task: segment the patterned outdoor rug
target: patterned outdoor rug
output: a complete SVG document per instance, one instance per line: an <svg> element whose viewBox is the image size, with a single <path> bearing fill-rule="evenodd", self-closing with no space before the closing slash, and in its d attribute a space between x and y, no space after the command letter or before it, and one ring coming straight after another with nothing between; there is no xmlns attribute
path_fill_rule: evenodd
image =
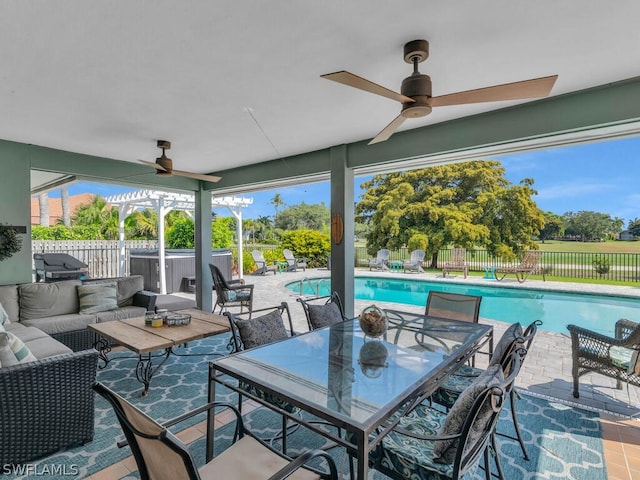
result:
<svg viewBox="0 0 640 480"><path fill-rule="evenodd" d="M507 480L542 478L548 479L605 480L607 476L604 461L599 414L528 396L522 396L517 405L521 428L531 459L524 461L518 442L498 436L500 456ZM98 371L98 380L117 392L161 422L206 403L208 363L214 356L173 356L154 374L148 397L141 398L142 385L136 380L134 371L137 360L130 357L131 352L118 352L105 370ZM129 448L117 448L116 443L124 438L111 408L101 397L96 396L96 428L94 440L90 444L48 457L29 465L28 475L6 475L6 478L32 479L53 478L84 478L113 464L130 455ZM269 411L259 409L247 415L247 425L253 431L264 437L274 436L281 429L280 418ZM226 353L228 335L221 335L190 343L185 353ZM326 439L301 428L289 438L290 454L300 448L319 447L326 444ZM513 435L509 411L504 411L497 430ZM194 441L192 450L197 461L202 462L204 458L203 440ZM333 453L342 471L348 473L348 464L343 451L336 449ZM216 446L222 448L228 444L230 429L219 429L219 440ZM235 403L233 393L219 395L217 399ZM180 429L203 420L205 415L180 425ZM484 473L479 469L470 479L484 479ZM135 473L123 478L139 478ZM386 478L376 473L375 479Z"/></svg>

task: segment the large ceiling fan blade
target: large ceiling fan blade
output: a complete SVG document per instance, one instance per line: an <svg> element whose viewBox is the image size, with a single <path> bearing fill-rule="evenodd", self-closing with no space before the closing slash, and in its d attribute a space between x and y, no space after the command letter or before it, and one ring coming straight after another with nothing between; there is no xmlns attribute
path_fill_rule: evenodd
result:
<svg viewBox="0 0 640 480"><path fill-rule="evenodd" d="M401 94L361 77L346 71L339 71L337 72L321 75L321 77L375 94L403 103L409 102L413 102L416 100Z"/></svg>
<svg viewBox="0 0 640 480"><path fill-rule="evenodd" d="M400 127L406 118L401 114L400 114L391 122L375 137L367 144L369 145L385 141Z"/></svg>
<svg viewBox="0 0 640 480"><path fill-rule="evenodd" d="M165 168L158 164L154 162L143 160L139 159L138 161L140 162L148 165L151 166L160 171L166 172L167 171Z"/></svg>
<svg viewBox="0 0 640 480"><path fill-rule="evenodd" d="M499 85L455 93L430 98L431 107L449 106L476 103L512 100L535 98L539 98L548 96L558 76L555 75L551 76Z"/></svg>
<svg viewBox="0 0 640 480"><path fill-rule="evenodd" d="M208 182L214 183L220 181L222 177L212 175L200 174L196 173L177 170L173 169L171 174L175 175L192 178Z"/></svg>

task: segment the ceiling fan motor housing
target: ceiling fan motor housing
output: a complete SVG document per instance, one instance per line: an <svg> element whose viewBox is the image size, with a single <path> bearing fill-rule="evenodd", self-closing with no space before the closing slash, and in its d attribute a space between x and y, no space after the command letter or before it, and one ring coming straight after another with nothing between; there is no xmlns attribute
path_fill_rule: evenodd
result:
<svg viewBox="0 0 640 480"><path fill-rule="evenodd" d="M163 150L162 156L157 158L156 159L156 163L165 169L164 172L160 170L156 171L156 175L163 176L172 176L172 160L165 155L165 149L171 149L171 142L164 140L157 140L157 146Z"/></svg>
<svg viewBox="0 0 640 480"><path fill-rule="evenodd" d="M402 115L407 118L416 118L423 117L431 113L432 109L430 103L430 99L432 95L432 85L430 77L426 74L414 73L402 81L401 92L402 94L415 100L415 102L407 102L403 103L402 111Z"/></svg>

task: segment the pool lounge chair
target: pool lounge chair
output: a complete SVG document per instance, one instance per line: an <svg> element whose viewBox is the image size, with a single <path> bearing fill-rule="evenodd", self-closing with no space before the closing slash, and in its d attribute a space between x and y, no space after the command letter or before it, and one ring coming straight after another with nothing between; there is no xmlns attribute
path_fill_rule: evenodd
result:
<svg viewBox="0 0 640 480"><path fill-rule="evenodd" d="M424 260L425 254L424 250L415 250L411 252L411 258L403 263L403 268L404 272L409 271L415 271L418 273L423 273L422 264Z"/></svg>
<svg viewBox="0 0 640 480"><path fill-rule="evenodd" d="M302 258L296 258L291 250L287 249L283 249L283 254L288 265L285 269L285 271L296 271L299 267L305 271L307 266L306 259Z"/></svg>
<svg viewBox="0 0 640 480"><path fill-rule="evenodd" d="M252 274L257 275L263 275L271 271L275 274L277 273L277 266L272 264L273 265L268 265L264 257L262 252L258 250L252 250L252 256L257 267L257 270Z"/></svg>
<svg viewBox="0 0 640 480"><path fill-rule="evenodd" d="M375 268L382 270L387 270L389 269L387 264L389 259L390 253L388 249L380 249L377 253L376 258L369 259L369 265L370 271Z"/></svg>
<svg viewBox="0 0 640 480"><path fill-rule="evenodd" d="M510 274L514 274L518 282L522 283L527 279L529 275L537 270L541 273L544 281L545 281L545 276L544 269L539 266L540 261L542 257L542 252L538 251L531 251L526 252L519 265L516 266L495 268L495 276L496 280L500 281L505 278L506 275Z"/></svg>
<svg viewBox="0 0 640 480"><path fill-rule="evenodd" d="M452 248L451 253L450 260L444 263L442 270L442 274L444 278L449 271L462 271L464 275L464 278L467 278L468 272L468 265L466 261L466 248Z"/></svg>

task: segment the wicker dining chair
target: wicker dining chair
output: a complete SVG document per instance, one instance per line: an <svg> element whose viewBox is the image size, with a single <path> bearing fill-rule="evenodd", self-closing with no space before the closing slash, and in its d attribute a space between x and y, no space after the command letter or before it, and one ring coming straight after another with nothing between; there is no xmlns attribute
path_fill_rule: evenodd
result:
<svg viewBox="0 0 640 480"><path fill-rule="evenodd" d="M223 478L227 480L241 480L261 478L273 480L289 478L294 479L338 479L337 469L333 458L322 450L308 450L294 460L282 454L268 445L257 437L245 427L240 413L233 405L217 402L210 403L162 424L157 422L119 395L100 383L96 383L93 387L95 391L106 399L112 407L121 426L136 463L141 480L199 480ZM187 446L169 431L168 427L215 408L228 408L235 414L236 426L231 446L199 468ZM325 472L309 467L308 463L321 457L329 470Z"/></svg>

